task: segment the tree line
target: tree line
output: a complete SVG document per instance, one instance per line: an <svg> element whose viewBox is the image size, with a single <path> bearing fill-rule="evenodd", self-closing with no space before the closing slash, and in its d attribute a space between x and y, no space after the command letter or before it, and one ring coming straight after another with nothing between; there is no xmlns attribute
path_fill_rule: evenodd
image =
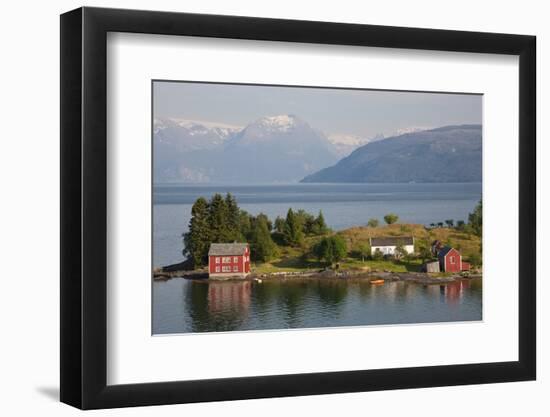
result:
<svg viewBox="0 0 550 417"><path fill-rule="evenodd" d="M302 246L306 236L319 236L330 232L321 210L316 217L302 209L295 211L290 207L285 217L277 216L273 223L268 216L262 213L254 216L239 207L236 199L228 192L225 197L220 194L213 195L210 200L200 197L194 203L191 210L191 218L189 222L188 232L183 234L183 240L184 246L183 253L197 268L208 264L208 253L211 243L249 242L252 260L265 262L278 254L278 246L274 240L289 246Z"/></svg>

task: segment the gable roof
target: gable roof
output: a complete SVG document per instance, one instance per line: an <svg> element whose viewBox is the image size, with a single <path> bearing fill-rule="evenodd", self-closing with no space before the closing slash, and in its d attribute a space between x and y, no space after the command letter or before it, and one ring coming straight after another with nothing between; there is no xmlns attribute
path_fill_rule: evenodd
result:
<svg viewBox="0 0 550 417"><path fill-rule="evenodd" d="M438 253L438 257L443 258L452 250L456 250L455 251L457 250L449 246L444 246Z"/></svg>
<svg viewBox="0 0 550 417"><path fill-rule="evenodd" d="M414 241L413 237L377 237L375 238L371 238L370 241L371 246L388 246L407 245L413 245Z"/></svg>
<svg viewBox="0 0 550 417"><path fill-rule="evenodd" d="M211 256L226 256L239 255L243 255L248 245L247 243L211 243L208 255Z"/></svg>

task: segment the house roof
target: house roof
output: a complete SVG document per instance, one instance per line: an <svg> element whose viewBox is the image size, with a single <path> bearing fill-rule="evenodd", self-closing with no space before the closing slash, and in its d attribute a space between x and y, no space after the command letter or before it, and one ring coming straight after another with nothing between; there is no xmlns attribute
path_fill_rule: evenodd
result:
<svg viewBox="0 0 550 417"><path fill-rule="evenodd" d="M450 251L455 249L450 246L444 246L438 253L438 257L445 257Z"/></svg>
<svg viewBox="0 0 550 417"><path fill-rule="evenodd" d="M381 237L371 238L370 241L371 246L388 246L407 245L413 245L414 241L413 237L409 237L405 236L406 237Z"/></svg>
<svg viewBox="0 0 550 417"><path fill-rule="evenodd" d="M243 255L248 245L247 243L211 243L208 255L211 256L226 256L239 255Z"/></svg>

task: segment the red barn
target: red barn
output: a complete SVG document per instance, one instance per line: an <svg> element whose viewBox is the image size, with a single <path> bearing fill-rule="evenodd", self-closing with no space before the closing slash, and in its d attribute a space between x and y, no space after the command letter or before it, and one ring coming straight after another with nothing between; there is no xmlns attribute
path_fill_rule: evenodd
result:
<svg viewBox="0 0 550 417"><path fill-rule="evenodd" d="M244 278L250 273L250 250L247 243L212 243L210 247L208 255L209 259L209 277L213 279Z"/></svg>
<svg viewBox="0 0 550 417"><path fill-rule="evenodd" d="M464 270L469 270L469 264L462 261L461 255L459 251L449 246L446 246L439 250L438 255L440 266L440 270L444 272L460 272Z"/></svg>

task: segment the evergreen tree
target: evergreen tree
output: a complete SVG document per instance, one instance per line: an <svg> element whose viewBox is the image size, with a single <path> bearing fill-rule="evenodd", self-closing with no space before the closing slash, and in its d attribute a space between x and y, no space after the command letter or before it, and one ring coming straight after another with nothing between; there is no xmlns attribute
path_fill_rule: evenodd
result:
<svg viewBox="0 0 550 417"><path fill-rule="evenodd" d="M230 229L228 227L228 211L226 202L222 196L216 193L211 199L209 206L209 220L211 239L213 243L225 243L233 241L230 233Z"/></svg>
<svg viewBox="0 0 550 417"><path fill-rule="evenodd" d="M277 216L274 223L274 230L279 233L284 233L285 225L285 219L279 216Z"/></svg>
<svg viewBox="0 0 550 417"><path fill-rule="evenodd" d="M184 236L184 247L183 254L191 259L195 267L201 267L207 263L207 256L211 241L210 237L209 210L208 202L204 198L200 197L195 202L192 207L191 214L191 219L189 223L189 231Z"/></svg>
<svg viewBox="0 0 550 417"><path fill-rule="evenodd" d="M287 244L292 246L296 246L300 245L303 240L302 226L300 223L299 219L291 208L289 208L286 218L285 222L284 233L284 237Z"/></svg>
<svg viewBox="0 0 550 417"><path fill-rule="evenodd" d="M319 235L326 234L329 230L329 229L325 221L322 211L320 210L318 215L316 219L315 220L314 230L315 234Z"/></svg>
<svg viewBox="0 0 550 417"><path fill-rule="evenodd" d="M254 260L265 262L271 259L276 253L277 249L275 244L271 238L271 234L268 227L267 216L263 214L260 214L254 219L250 242L251 251L251 255Z"/></svg>
<svg viewBox="0 0 550 417"><path fill-rule="evenodd" d="M472 229L474 233L478 236L482 236L482 200L480 200L478 204L475 208L473 212L469 214L468 222Z"/></svg>
<svg viewBox="0 0 550 417"><path fill-rule="evenodd" d="M241 236L240 240L244 241L248 240L252 231L251 215L247 212L244 210L239 210L239 231Z"/></svg>
<svg viewBox="0 0 550 417"><path fill-rule="evenodd" d="M300 225L302 231L305 235L309 235L313 233L313 229L315 224L315 220L314 216L302 209L299 209L295 214L298 222Z"/></svg>
<svg viewBox="0 0 550 417"><path fill-rule="evenodd" d="M324 260L332 265L333 264L341 260L346 256L347 252L347 248L346 244L344 240L341 236L335 235L334 236L326 237L317 243L313 248L313 252L319 260Z"/></svg>
<svg viewBox="0 0 550 417"><path fill-rule="evenodd" d="M227 238L234 241L238 241L242 240L239 226L240 216L240 211L236 201L234 197L228 192L225 198L225 202L227 210Z"/></svg>

